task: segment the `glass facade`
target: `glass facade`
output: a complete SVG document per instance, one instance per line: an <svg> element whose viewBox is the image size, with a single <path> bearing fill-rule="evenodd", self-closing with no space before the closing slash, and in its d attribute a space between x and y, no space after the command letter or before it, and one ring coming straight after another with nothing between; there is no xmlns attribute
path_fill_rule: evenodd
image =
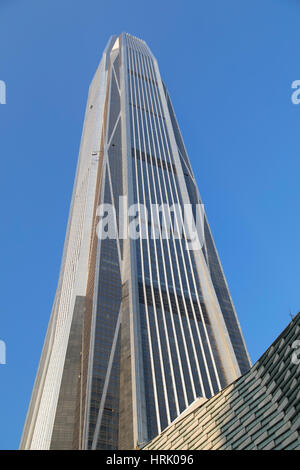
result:
<svg viewBox="0 0 300 470"><path fill-rule="evenodd" d="M143 332L142 337L144 374L149 395L146 399L148 430L149 438L169 424L198 396L211 396L225 386L225 380L218 351L212 333L195 267L194 255L186 247L185 238L179 239L172 232L169 241L160 235L159 239L151 239L151 224L148 223L146 239L140 239L136 244L139 290L139 313L142 319ZM152 58L144 46L138 45L134 39L127 37L128 69L128 77L134 197L134 203L145 205L150 214L152 204L183 205L170 139Z"/></svg>
<svg viewBox="0 0 300 470"><path fill-rule="evenodd" d="M76 413L73 447L81 449L122 449L140 446L161 432L198 397L211 397L250 367L250 361L206 217L204 221L204 244L199 250L192 250L188 248L189 235L183 222L183 208L190 203L195 218L196 207L201 201L189 159L186 152L168 92L161 79L156 61L145 42L125 33L110 40L90 89L79 161L79 168L72 201L73 211L80 207L82 221L79 232L73 236L79 240L75 248L79 265L71 265L75 273L70 295L76 298L78 285L86 296L86 307L83 321L81 350L73 352L81 356L81 369L77 371L78 379L76 402L70 413ZM57 411L54 397L52 409L45 411L33 396L23 438L23 446L29 448L47 447L48 442L57 442ZM120 196L126 197L127 210L134 203L138 209L137 228L142 236L132 239L120 237ZM104 203L115 207L116 239L99 237L97 231L99 219L98 206ZM61 274L65 277L69 246L74 230L75 219L71 217ZM61 385L59 372L53 379L53 396L62 397L68 384ZM44 362L52 350L49 340L41 360L41 375ZM60 318L66 346L70 334L67 325ZM51 394L42 381L37 386L42 397ZM86 192L78 199L77 188L84 178ZM33 428L42 412L44 421L44 430ZM66 366L63 352L58 362L62 372ZM164 237L163 228L168 225L170 236ZM70 307L64 319L74 315Z"/></svg>

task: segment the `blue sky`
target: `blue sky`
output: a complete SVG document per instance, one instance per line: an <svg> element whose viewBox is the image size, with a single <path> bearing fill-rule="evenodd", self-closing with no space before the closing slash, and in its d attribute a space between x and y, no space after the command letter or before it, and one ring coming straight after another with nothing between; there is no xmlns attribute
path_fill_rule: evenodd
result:
<svg viewBox="0 0 300 470"><path fill-rule="evenodd" d="M300 194L300 106L291 103L292 81L300 79L299 38L300 3L296 0L219 0L175 1L115 0L111 2L99 0L0 0L0 77L7 85L7 105L0 105L1 207L1 288L0 338L7 344L7 364L0 367L0 449L14 449L18 446L55 292L79 147L88 87L110 35L126 31L146 40L159 62L161 73L170 93L200 190L251 357L254 363L290 321L289 312L295 313L300 310L299 198Z"/></svg>

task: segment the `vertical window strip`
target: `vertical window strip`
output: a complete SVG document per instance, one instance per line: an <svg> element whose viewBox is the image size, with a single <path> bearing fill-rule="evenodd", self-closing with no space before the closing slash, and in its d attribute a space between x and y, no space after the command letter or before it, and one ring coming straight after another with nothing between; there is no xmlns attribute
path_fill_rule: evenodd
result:
<svg viewBox="0 0 300 470"><path fill-rule="evenodd" d="M179 368L181 379L181 384L183 389L185 404L185 408L188 404L184 377L182 364L181 357L179 350L177 334L173 316L171 314L171 320L173 332L174 332L175 346L177 354ZM160 239L162 258L162 263L165 277L166 281L167 281L166 266L166 262L164 256L163 257L164 252L163 243L162 244L161 233L160 235ZM152 168L152 173L153 183L155 187L156 204L158 202L157 198L156 179L155 181L153 166ZM152 138L152 143L154 149L155 146L155 141L153 131L152 123L150 117L148 117L150 122ZM160 180L158 167L156 170L157 180L160 186ZM172 266L170 263L170 257L169 259L169 265L171 269L171 274L173 277ZM171 305L169 293L167 289L168 301ZM162 192L160 187L160 193L162 202L163 202ZM168 282L165 283L168 290ZM148 106L149 106L148 95L147 97ZM178 309L179 309L178 303L177 305ZM184 335L183 338L184 341Z"/></svg>
<svg viewBox="0 0 300 470"><path fill-rule="evenodd" d="M193 388L193 394L195 400L196 396L194 380L191 368L190 359L186 342L186 337L183 326L182 321L182 316L178 301L177 294L176 286L174 278L173 266L170 248L169 241L167 239L167 245L171 271L171 275L173 283L176 302L178 310L179 316L180 327L184 345L185 354L186 356L189 374L189 379ZM158 136L157 127L157 123L155 118L153 116L154 126L155 128L153 133L153 129L151 120L151 116L148 116L151 124L152 134L156 135L156 141ZM147 82L144 87L148 89L152 110L152 111L156 112L153 107L153 103L150 90L151 86L151 82ZM164 181L163 185L165 190L166 198L168 202L168 194L165 180L164 171L162 171L162 178ZM155 157L162 162L160 144L158 142L158 147L159 159L155 151ZM157 170L157 178L159 185L162 200L163 200L162 193L162 186L159 175ZM186 306L185 301L184 301L186 317L188 318L188 314ZM173 245L176 256L176 245L173 238ZM199 370L198 377L201 385L201 375ZM148 71L143 71L144 75L149 75ZM149 107L149 102L148 93L147 94L147 101ZM177 263L178 272L180 271ZM145 68L145 64L143 61L143 65ZM193 340L192 336L191 338L192 342ZM202 390L204 394L204 392L202 386ZM179 278L180 280L180 273Z"/></svg>
<svg viewBox="0 0 300 470"><path fill-rule="evenodd" d="M184 270L185 277L194 316L195 323L198 334L198 339L200 346L202 354L208 381L209 383L211 394L214 394L213 389L210 377L209 369L207 364L206 357L197 321L191 294L188 276L186 266L186 262L182 245L182 240L179 240L179 245L181 250L181 254ZM196 350L196 348L190 322L188 317L188 325L193 348L194 355L195 359L202 392L204 394L202 375L200 370L199 359ZM185 309L187 309L186 304L184 291L183 287L182 272L180 272L179 276ZM157 113L157 98L156 94L157 90L151 86L152 90L154 106ZM152 68L153 66L151 61L145 60L149 71L149 75L152 75ZM170 160L172 161L168 146L166 146ZM172 191L171 193L172 201L174 205L174 196ZM178 266L178 255L176 249L176 261ZM175 214L175 219L178 229L178 220ZM159 130L162 141L162 132L160 127ZM170 184L170 175L168 174L167 176ZM163 149L164 153L166 151L164 147ZM183 226L184 233L186 236L184 227ZM173 180L174 178L174 174L172 174ZM177 199L177 203L181 202ZM204 324L203 315L202 320Z"/></svg>
<svg viewBox="0 0 300 470"><path fill-rule="evenodd" d="M154 393L154 397L156 416L158 433L162 432L161 431L161 426L159 409L158 404L158 399L156 379L155 375L153 355L152 340L150 331L149 316L147 305L145 305L145 313L147 328L148 339L150 356L152 379L152 384ZM134 111L132 107L131 108L132 130L132 134L131 138L133 139L134 148L136 148L136 139L134 130L135 128L135 122ZM138 177L137 166L137 160L135 155L135 171L137 194L137 200L139 205ZM129 75L129 84L131 101L133 101L133 77ZM141 240L140 241L140 256L142 269L144 269L143 264L143 250ZM131 68L131 56L132 52L128 47L127 51L128 53L127 57ZM144 295L146 298L146 291L145 282L143 278L143 285ZM132 42L130 38L128 40L130 46Z"/></svg>
<svg viewBox="0 0 300 470"><path fill-rule="evenodd" d="M160 269L158 261L157 252L156 240L153 238L153 243L155 251L155 263L159 293L163 318L163 322L167 346L170 367L171 373L173 390L175 401L176 406L176 410L177 416L179 413L178 392L177 390L174 371L173 362L170 345L167 324L162 293L161 288ZM151 155L151 147L148 122L146 114L144 117L145 121L147 137L148 149ZM152 204L151 188L150 183L149 171L147 163L145 163L146 170L147 174L147 179L149 191L149 196L150 204ZM151 183L153 184L155 200L156 205L157 203L157 195L156 186L153 169L151 165L152 171L152 179ZM165 263L164 257L162 255L163 265L163 270L165 282L166 286L168 286ZM145 100L145 95L143 85L145 84L141 80L140 85L142 91L143 103L144 108L146 107ZM138 63L136 65L140 73L142 73L140 61L140 57L137 58ZM159 231L161 253L163 254L163 249L161 235ZM173 324L173 335L175 339L176 332ZM153 282L151 287L153 292ZM183 375L181 370L182 378L183 381ZM179 356L179 352L177 349L177 353ZM146 145L145 148L146 151Z"/></svg>
<svg viewBox="0 0 300 470"><path fill-rule="evenodd" d="M146 224L146 240L148 260L149 267L150 285L152 294L153 302L153 307L155 323L155 328L157 339L159 353L160 363L160 367L162 374L162 378L164 390L165 405L167 414L167 421L170 425L170 414L165 375L165 371L163 358L162 353L162 345L160 333L158 323L158 315L155 300L153 288L153 280L149 241L148 224ZM139 144L138 146L140 153L144 146L145 139L144 132L144 128L143 124L142 111L136 108L136 112L137 120L136 118L138 137ZM140 189L141 189L142 194L140 198L141 202L145 204L146 203L145 190L145 185L143 167L143 162L141 158L139 159L140 167L142 184ZM139 83L139 79L134 76L133 80L135 84L135 97L136 103L141 103L140 94ZM133 55L132 62L133 70L137 71L136 62L136 54ZM143 269L143 278L145 278L145 272ZM140 225L140 232L141 230L141 223ZM138 113L140 115L138 118ZM139 215L140 218L140 212Z"/></svg>
<svg viewBox="0 0 300 470"><path fill-rule="evenodd" d="M204 319L202 310L201 305L198 294L193 267L191 260L191 255L188 249L187 254L189 262L190 270L192 276L193 282L198 304L198 306L202 319L203 326L205 334L206 341L208 346L211 360L213 367L214 374L217 382L218 392L221 388L220 380L218 372L216 366L209 337ZM166 123L164 121L163 126L163 130L165 135L166 141L166 145L168 152L170 160L171 158L171 154L169 145L167 135ZM159 95L157 97L157 101L159 108L160 112L162 112L162 106ZM177 187L177 183L175 186L177 202L179 203L179 199ZM149 64L150 68L155 77L155 72L153 69L153 65ZM198 325L196 322L199 337L199 341L201 337ZM210 375L207 369L207 362L206 364L206 369L209 376L210 383L212 388ZM153 92L157 93L156 88ZM194 308L193 303L191 308ZM186 271L186 264L185 269ZM173 176L174 179L174 173Z"/></svg>

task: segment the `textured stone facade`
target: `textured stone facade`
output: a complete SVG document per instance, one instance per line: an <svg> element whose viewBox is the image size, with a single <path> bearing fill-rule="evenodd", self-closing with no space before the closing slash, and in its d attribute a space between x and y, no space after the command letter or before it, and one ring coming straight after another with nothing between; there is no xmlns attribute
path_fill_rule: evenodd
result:
<svg viewBox="0 0 300 470"><path fill-rule="evenodd" d="M259 450L300 449L300 365L295 352L295 341L300 339L300 311L287 327L271 346L248 372L216 395L208 400L203 405L203 399L197 401L180 417L163 432L144 447L144 450L188 449L193 450Z"/></svg>

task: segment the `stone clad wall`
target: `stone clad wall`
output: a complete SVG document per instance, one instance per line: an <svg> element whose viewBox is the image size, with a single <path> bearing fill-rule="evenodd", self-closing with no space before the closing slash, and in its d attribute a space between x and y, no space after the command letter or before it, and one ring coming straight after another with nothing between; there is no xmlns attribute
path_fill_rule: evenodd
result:
<svg viewBox="0 0 300 470"><path fill-rule="evenodd" d="M244 375L213 397L204 403L199 400L199 407L193 406L193 411L178 419L163 432L144 447L143 450L184 450L219 450L223 449L232 450L236 449L241 450L300 449L300 364L293 363L292 358L294 350L292 345L296 340L300 340L300 312L252 368Z"/></svg>

